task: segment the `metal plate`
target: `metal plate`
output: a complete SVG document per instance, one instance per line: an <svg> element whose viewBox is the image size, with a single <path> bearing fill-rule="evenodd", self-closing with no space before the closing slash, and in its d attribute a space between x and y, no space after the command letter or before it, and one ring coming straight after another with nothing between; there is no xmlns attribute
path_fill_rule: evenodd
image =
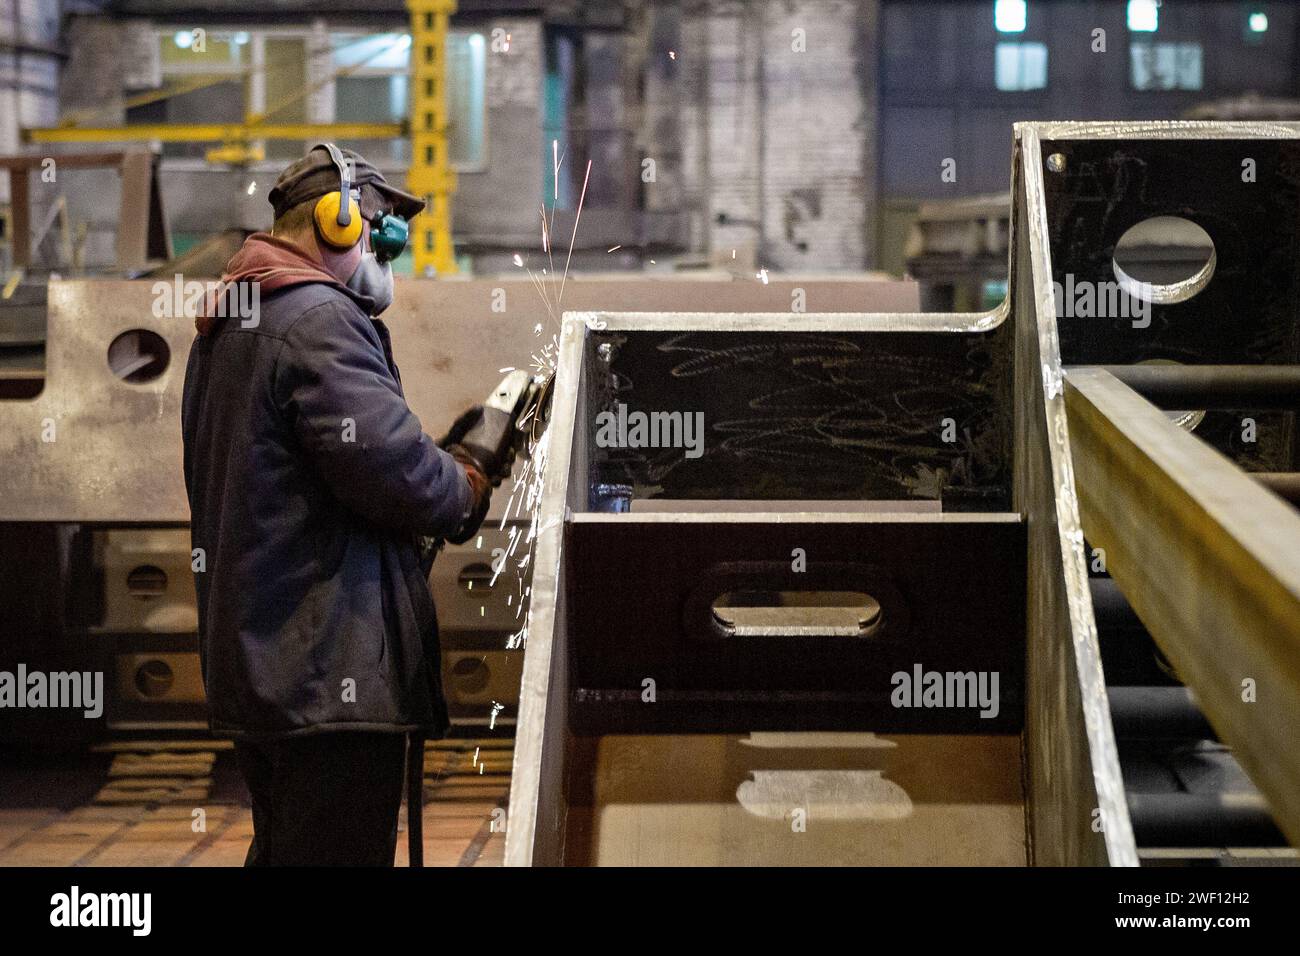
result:
<svg viewBox="0 0 1300 956"><path fill-rule="evenodd" d="M1022 718L1024 651L1024 528L1016 515L854 515L797 513L785 515L577 515L567 528L565 551L574 730L581 734L648 732L726 733L760 729L904 731L922 733L1004 733L1018 731ZM879 627L866 636L811 634L724 634L714 622L711 606L720 594L741 589L761 591L854 591L870 595L881 604ZM985 717L973 703L928 707L894 706L894 675L904 673L910 683L918 666L922 673L997 675L997 712ZM791 556L798 547L808 555L805 570L792 570ZM617 587L602 587L611 568L618 568ZM645 701L646 679L654 682L654 702Z"/></svg>
<svg viewBox="0 0 1300 956"><path fill-rule="evenodd" d="M946 510L1006 510L1010 501L1011 360L1010 335L1005 324L967 334L895 331L817 332L802 323L786 332L691 332L597 331L591 337L589 363L593 371L586 426L593 451L593 482L632 485L635 497L761 499L942 499ZM597 417L621 409L630 417L674 409L696 417L703 428L698 457L685 456L682 449L599 448L597 441Z"/></svg>
<svg viewBox="0 0 1300 956"><path fill-rule="evenodd" d="M175 313L172 281L80 280L49 284L45 388L33 399L0 401L0 521L38 521L184 524L190 519L183 485L179 402L189 348L194 336L192 320ZM531 355L551 346L559 327L528 278L458 281L397 281L395 305L383 316L391 328L395 354L410 405L430 434L439 435L461 410L482 400L508 367L530 368ZM732 309L789 309L792 289L802 287L812 308L916 308L915 284L844 279L753 283L695 279L571 280L564 291L566 307L688 307L704 299ZM107 365L108 346L120 333L140 328L161 335L171 354L166 368L158 378L138 385L117 379ZM498 496L492 515L500 515L507 496Z"/></svg>

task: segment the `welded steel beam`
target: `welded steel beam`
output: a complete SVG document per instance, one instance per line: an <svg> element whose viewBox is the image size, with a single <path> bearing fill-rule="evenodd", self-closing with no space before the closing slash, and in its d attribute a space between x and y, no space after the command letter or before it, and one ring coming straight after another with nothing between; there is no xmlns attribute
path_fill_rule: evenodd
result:
<svg viewBox="0 0 1300 956"><path fill-rule="evenodd" d="M1196 696L1214 728L1271 803L1279 825L1294 840L1300 840L1300 751L1294 744L1300 729L1300 514L1198 438L1174 425L1160 410L1102 368L1071 369L1064 384L1080 512L1089 541L1106 551L1108 568L1149 632Z"/></svg>

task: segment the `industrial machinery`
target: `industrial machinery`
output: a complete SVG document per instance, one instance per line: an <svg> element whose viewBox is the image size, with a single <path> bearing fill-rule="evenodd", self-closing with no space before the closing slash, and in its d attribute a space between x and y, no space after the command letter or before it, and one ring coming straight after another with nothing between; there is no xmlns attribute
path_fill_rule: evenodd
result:
<svg viewBox="0 0 1300 956"><path fill-rule="evenodd" d="M1300 839L1300 515L1295 510L1300 332L1294 306L1300 127L1282 123L1019 124L1014 133L1009 293L990 313L798 315L576 310L566 315L560 341L510 801L506 864L1110 864L1295 860L1285 841ZM608 440L608 416L702 415L704 447ZM1169 240L1162 221L1140 242L1146 222L1180 217L1194 236Z"/></svg>

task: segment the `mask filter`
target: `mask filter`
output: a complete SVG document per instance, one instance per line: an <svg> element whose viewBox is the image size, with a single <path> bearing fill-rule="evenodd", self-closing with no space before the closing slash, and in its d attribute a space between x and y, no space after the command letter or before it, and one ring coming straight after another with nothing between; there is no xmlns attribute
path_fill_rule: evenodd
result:
<svg viewBox="0 0 1300 956"><path fill-rule="evenodd" d="M384 312L392 303L394 292L394 280L390 262L381 263L374 252L365 252L357 268L346 284L347 288L361 295L371 298L375 304L371 315L378 315Z"/></svg>

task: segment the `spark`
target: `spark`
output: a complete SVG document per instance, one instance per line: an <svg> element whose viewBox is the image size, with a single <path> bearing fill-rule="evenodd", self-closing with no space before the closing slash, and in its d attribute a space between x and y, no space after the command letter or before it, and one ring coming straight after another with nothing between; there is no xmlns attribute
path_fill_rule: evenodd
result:
<svg viewBox="0 0 1300 956"><path fill-rule="evenodd" d="M592 163L590 159L586 167L583 184L576 213L568 256L565 266L564 277L561 283L560 294L562 296L568 273L577 231L588 185Z"/></svg>
<svg viewBox="0 0 1300 956"><path fill-rule="evenodd" d="M504 367L498 370L499 374L503 374L515 371L515 367L511 366L512 367Z"/></svg>
<svg viewBox="0 0 1300 956"><path fill-rule="evenodd" d="M763 284L768 284L769 280L768 271L765 267L760 269L758 273L756 273L756 277L760 279Z"/></svg>
<svg viewBox="0 0 1300 956"><path fill-rule="evenodd" d="M541 409L533 407L519 423L525 425L532 420L518 478L514 479L498 528L507 533L507 544L501 561L494 561L494 571L487 588L493 587L508 565L513 565L518 595L507 594L506 605L515 607L515 620L522 625L506 639L506 650L526 647L532 619L530 608L531 586L525 586L524 578L533 561L533 551L541 531L551 528L550 522L543 527L540 514L550 436L535 419ZM512 257L516 266L525 269L556 328L550 339L530 356L530 366L539 381L555 374L559 355L559 324L562 300L590 178L592 161L587 162L563 271L557 270L554 261L554 217L558 202L559 176L565 157L558 148L558 139L552 139L553 203L549 216L544 202L540 205L541 242L547 265L538 274L526 266L523 255L517 253ZM489 724L494 727L496 718L505 706L493 700ZM534 335L541 336L546 323L536 322L533 328ZM514 371L515 366L498 370L503 374ZM479 614L485 617L485 605L481 605ZM608 252L616 251L622 245L615 245ZM483 536L478 545L481 550Z"/></svg>
<svg viewBox="0 0 1300 956"><path fill-rule="evenodd" d="M671 60L676 60L676 51L668 51L668 55Z"/></svg>
<svg viewBox="0 0 1300 956"><path fill-rule="evenodd" d="M614 246L607 250L607 253L611 253L621 248L621 244Z"/></svg>

